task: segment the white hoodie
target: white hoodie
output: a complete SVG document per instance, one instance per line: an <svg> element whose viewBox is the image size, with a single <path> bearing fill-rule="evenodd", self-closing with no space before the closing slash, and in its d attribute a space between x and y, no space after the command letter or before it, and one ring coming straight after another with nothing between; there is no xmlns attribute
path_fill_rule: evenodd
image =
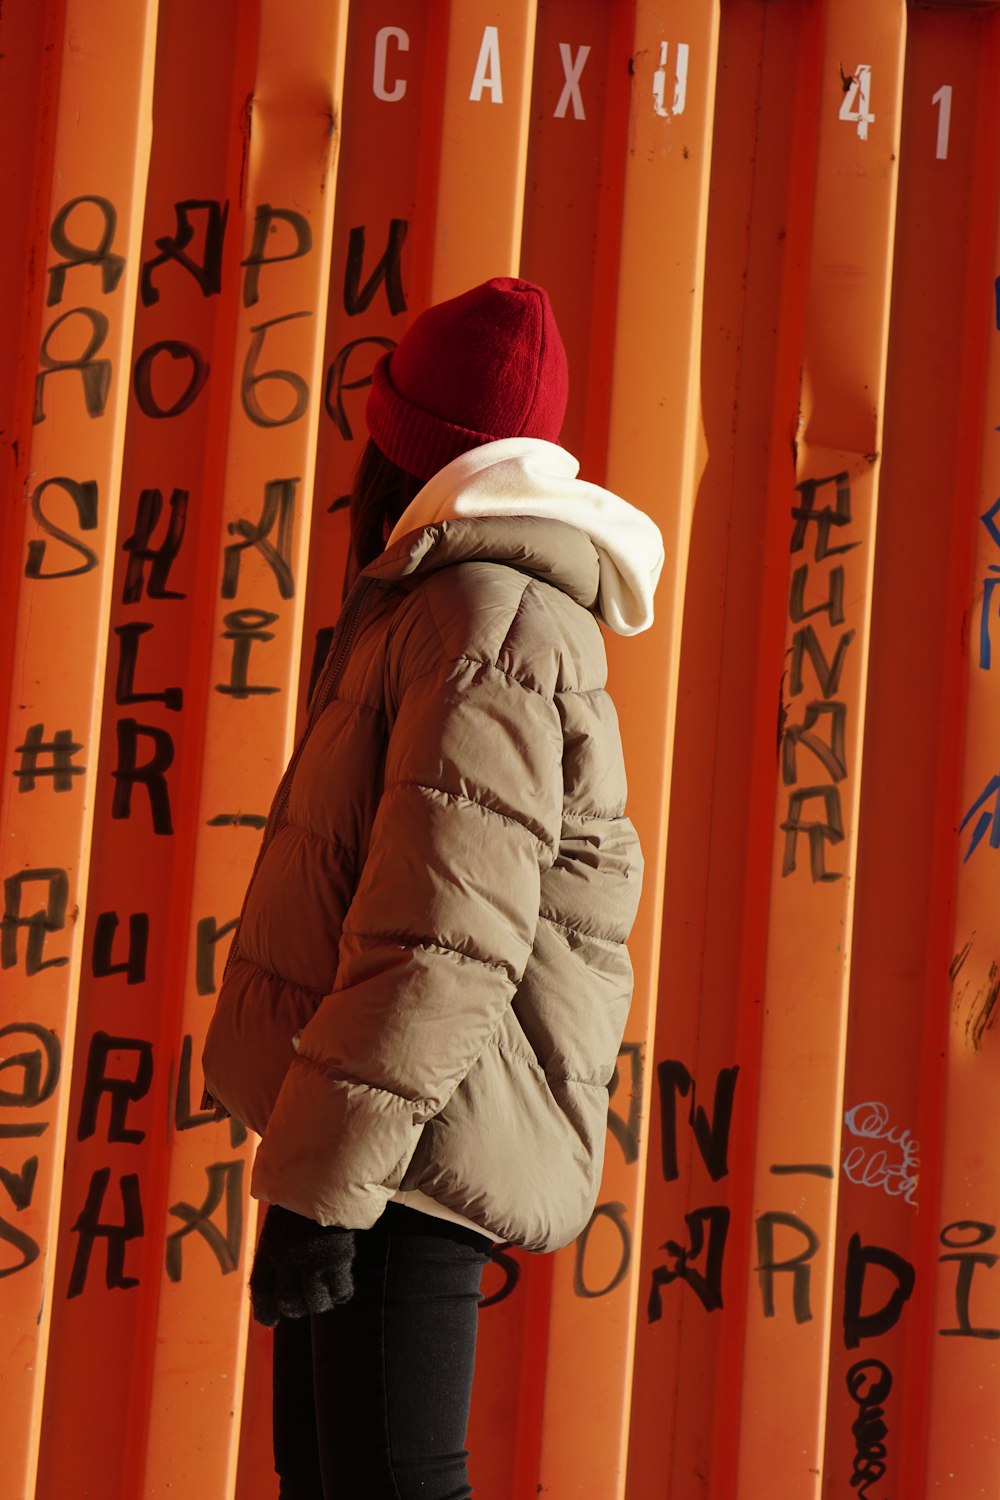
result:
<svg viewBox="0 0 1000 1500"><path fill-rule="evenodd" d="M653 594L665 559L661 531L647 515L610 491L576 477L580 463L565 449L541 439L514 437L482 445L459 456L436 473L412 500L391 532L388 542L435 522L465 517L516 516L540 517L572 524L590 536L600 559L600 579L596 610L611 630L626 636L646 630L653 622Z"/></svg>

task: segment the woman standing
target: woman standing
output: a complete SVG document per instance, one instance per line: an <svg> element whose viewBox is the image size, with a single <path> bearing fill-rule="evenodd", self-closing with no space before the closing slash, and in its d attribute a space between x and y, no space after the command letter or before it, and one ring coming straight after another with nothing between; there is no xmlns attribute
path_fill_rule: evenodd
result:
<svg viewBox="0 0 1000 1500"><path fill-rule="evenodd" d="M275 1326L275 1456L284 1500L461 1500L469 1495L465 1452L480 1276L492 1241L546 1252L568 1244L586 1226L599 1192L608 1092L633 988L626 943L638 903L642 856L625 808L625 776L599 621L625 636L647 628L664 552L657 527L623 500L576 477L578 463L557 444L567 397L566 357L545 291L524 281L499 277L424 312L376 367L366 414L370 436L352 493L352 584L310 705L308 725L276 794L206 1045L203 1067L211 1096L261 1136L251 1191L269 1207L250 1283L256 1316Z"/></svg>

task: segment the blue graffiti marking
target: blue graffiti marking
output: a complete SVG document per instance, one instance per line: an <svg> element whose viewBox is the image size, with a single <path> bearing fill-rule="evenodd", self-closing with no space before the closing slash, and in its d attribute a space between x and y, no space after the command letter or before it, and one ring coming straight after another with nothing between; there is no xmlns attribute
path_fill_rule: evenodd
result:
<svg viewBox="0 0 1000 1500"><path fill-rule="evenodd" d="M1000 796L996 796L1000 789L1000 775L995 775L965 815L960 826L959 832L965 829L966 825L979 809L992 797L998 797L993 811L984 811L974 827L968 848L963 859L963 863L967 862L991 825L990 840L990 847L995 849L1000 848Z"/></svg>
<svg viewBox="0 0 1000 1500"><path fill-rule="evenodd" d="M985 580L980 622L980 636L979 667L984 670L990 670L991 664L990 622L993 593L1000 584L1000 577L990 577ZM1000 565L990 565L988 571L992 574L1000 574Z"/></svg>

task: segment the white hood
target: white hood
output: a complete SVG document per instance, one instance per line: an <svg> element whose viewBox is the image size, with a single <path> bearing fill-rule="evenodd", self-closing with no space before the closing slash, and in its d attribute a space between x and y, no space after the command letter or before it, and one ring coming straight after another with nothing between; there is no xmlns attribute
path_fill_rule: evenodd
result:
<svg viewBox="0 0 1000 1500"><path fill-rule="evenodd" d="M601 561L597 609L607 626L620 635L638 634L653 623L653 595L665 559L661 532L648 516L612 492L576 478L580 464L567 450L541 439L517 437L482 445L459 456L436 473L418 493L395 525L387 545L409 532L440 521L473 517L537 517L571 524L589 535Z"/></svg>

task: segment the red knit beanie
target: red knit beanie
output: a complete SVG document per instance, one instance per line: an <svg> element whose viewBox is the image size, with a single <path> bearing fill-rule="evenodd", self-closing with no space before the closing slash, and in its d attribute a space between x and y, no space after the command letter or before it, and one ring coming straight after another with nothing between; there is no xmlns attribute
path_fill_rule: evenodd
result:
<svg viewBox="0 0 1000 1500"><path fill-rule="evenodd" d="M429 308L416 318L395 349L376 363L365 416L371 437L382 452L403 470L425 480L464 451L507 437L526 436L558 441L569 391L565 351L546 292L540 286L514 278L494 278L460 295Z"/></svg>

